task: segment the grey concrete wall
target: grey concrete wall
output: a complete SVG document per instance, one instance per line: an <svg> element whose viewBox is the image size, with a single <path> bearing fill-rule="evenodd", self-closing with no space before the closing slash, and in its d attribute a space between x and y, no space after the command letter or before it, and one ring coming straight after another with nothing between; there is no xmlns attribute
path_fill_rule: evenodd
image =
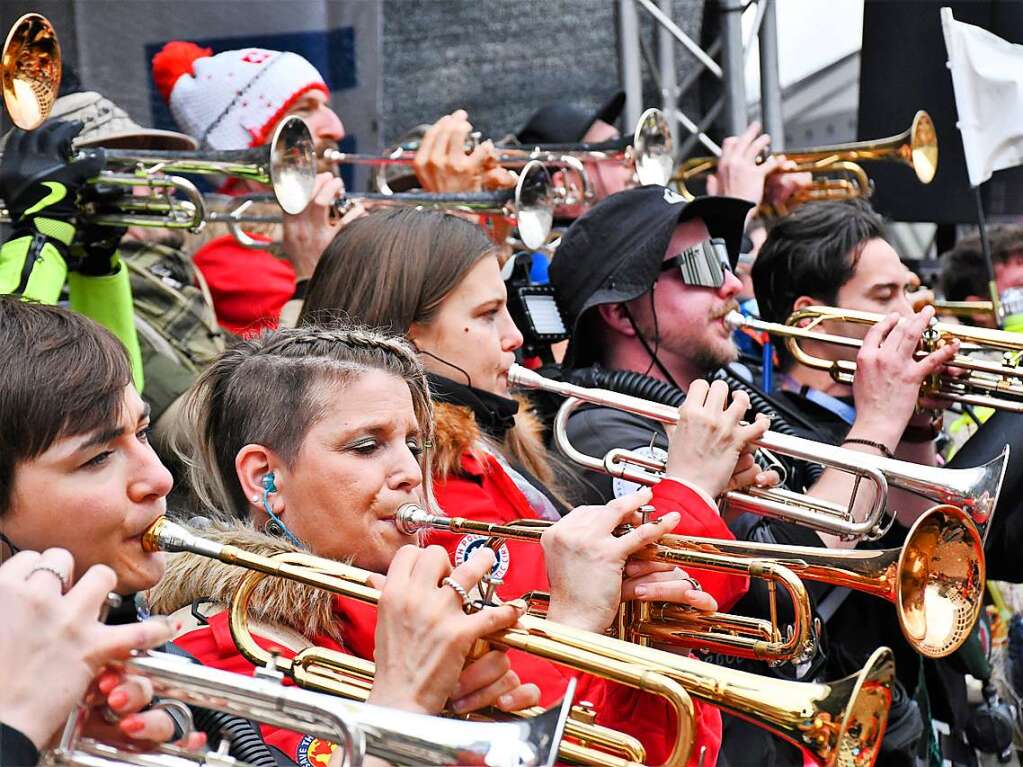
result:
<svg viewBox="0 0 1023 767"><path fill-rule="evenodd" d="M536 107L559 98L587 108L595 108L620 86L617 0L385 0L383 8L383 69L382 136L388 141L418 123L429 122L459 107L467 108L474 125L486 135L501 136L518 128ZM674 20L689 34L698 39L703 0L675 0ZM648 65L644 64L646 105L660 105L660 99ZM657 56L650 19L641 9L640 16L651 57ZM689 66L688 53L678 53L679 67Z"/></svg>

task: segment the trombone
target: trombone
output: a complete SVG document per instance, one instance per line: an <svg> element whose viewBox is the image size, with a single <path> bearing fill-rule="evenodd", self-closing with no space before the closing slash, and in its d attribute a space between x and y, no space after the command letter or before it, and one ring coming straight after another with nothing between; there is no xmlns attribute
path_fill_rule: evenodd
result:
<svg viewBox="0 0 1023 767"><path fill-rule="evenodd" d="M609 162L633 167L638 183L665 185L672 178L674 141L669 123L661 110L652 107L642 113L632 134L618 139L597 143L543 144L530 146L496 145L498 164L511 168L521 168L533 161L565 170L579 179L578 193L567 187L554 189L556 205L590 204L596 201L593 183L583 163L588 162ZM336 150L326 150L321 158L327 163L367 165L378 168L374 181L382 194L393 194L386 175L386 168L394 166L411 166L422 136L414 136L382 155L347 153ZM476 147L478 138L474 135L466 145L466 152L470 154Z"/></svg>
<svg viewBox="0 0 1023 767"><path fill-rule="evenodd" d="M367 754L395 763L433 765L500 765L504 767L539 767L553 764L571 703L572 687L561 705L532 719L511 723L463 722L342 700L336 697L283 685L283 675L271 665L257 670L254 678L200 665L185 658L157 652L136 654L123 663L126 672L150 679L156 695L293 730L338 744L345 754L345 765L359 766ZM68 723L59 747L51 754L59 765L95 765L94 756L114 764L132 763L131 754L78 737L84 711L80 710ZM159 759L148 764L163 764Z"/></svg>
<svg viewBox="0 0 1023 767"><path fill-rule="evenodd" d="M705 570L761 578L769 584L771 621L720 613L704 613L668 603L622 603L618 620L612 635L624 640L649 645L651 641L667 643L745 658L767 661L775 665L785 662L797 664L812 660L817 650L817 633L812 620L812 608L805 587L793 571L783 564L767 563L747 557L734 557L720 553L693 550L685 555L672 554L664 560L652 554L648 558ZM505 525L432 514L414 504L404 504L396 513L396 524L404 533L413 534L421 530L438 530L455 534L476 534L491 538L494 546L503 538L539 543L544 530L554 523L544 520L520 519ZM793 608L793 622L788 628L784 640L778 626L775 592L779 587L787 592ZM524 597L533 612L545 613L549 596L541 592L531 592Z"/></svg>
<svg viewBox="0 0 1023 767"><path fill-rule="evenodd" d="M545 166L537 161L531 161L523 167L514 190L503 190L491 192L449 193L406 192L402 193L366 193L348 192L334 204L339 213L354 201L362 201L374 206L414 207L462 210L487 215L509 216L515 219L521 242L531 250L538 249L546 242L551 230L555 204L551 178ZM246 223L279 224L283 219L276 215L248 214L251 204L274 201L267 195L254 194L234 198L226 211L209 211L205 217L206 221L225 224L234 238L245 247L266 248L268 243L249 236L241 226Z"/></svg>
<svg viewBox="0 0 1023 767"><path fill-rule="evenodd" d="M849 505L843 506L779 488L727 492L724 499L730 509L751 512L804 525L816 530L851 539L877 539L889 528L894 516L886 511L887 492L890 485L935 501L960 507L966 510L983 538L996 505L1008 459L1008 446L994 459L980 466L961 469L936 468L867 454L802 438L769 431L755 444L767 450L831 467L858 476ZM510 384L562 395L568 398L558 411L554 424L554 442L567 458L591 470L647 485L656 484L665 470L664 461L649 458L637 452L617 448L608 452L602 459L584 454L572 445L567 433L568 420L574 411L588 403L623 410L668 425L678 423L678 409L669 406L608 390L582 387L544 377L514 364L508 374ZM871 484L875 491L871 506L863 520L856 520L853 507L862 481Z"/></svg>
<svg viewBox="0 0 1023 767"><path fill-rule="evenodd" d="M60 86L62 59L59 42L55 30L47 18L37 13L29 13L20 17L10 29L4 44L0 66L3 101L13 123L18 127L27 131L35 129L47 119L57 98Z"/></svg>
<svg viewBox="0 0 1023 767"><path fill-rule="evenodd" d="M753 576L757 570L783 567L806 579L849 588L886 599L895 605L901 629L907 641L918 653L931 658L945 657L958 649L971 633L982 609L985 583L985 561L979 533L967 515L956 506L942 505L933 507L919 517L910 529L903 547L876 551L835 550L694 537L666 534L638 557L681 566L726 570L722 567L707 567L706 556L712 561L738 560L740 567L744 562ZM409 504L398 509L397 524L406 532L428 529L473 533L538 543L544 529L554 523L543 520L523 520L501 525L435 516ZM658 620L657 607L627 629L627 637L671 642L679 635L676 627ZM715 615L707 615L704 623L715 630ZM687 639L697 638L696 646L705 646L700 635L687 635ZM772 623L776 621L772 592Z"/></svg>
<svg viewBox="0 0 1023 767"><path fill-rule="evenodd" d="M72 159L96 156L103 158L107 167L121 168L123 172L102 171L87 183L92 186L146 187L148 194L113 198L108 203L87 202L83 207L83 216L96 224L117 227L138 226L151 227L201 229L206 219L204 199L196 187L188 180L172 174L221 174L270 185L276 202L288 213L300 213L312 198L315 181L315 155L312 137L304 121L293 116L281 121L268 145L244 150L200 151L182 151L119 149L81 149ZM10 220L6 214L1 220ZM174 196L180 193L185 199Z"/></svg>
<svg viewBox="0 0 1023 767"><path fill-rule="evenodd" d="M872 189L870 179L857 161L892 161L910 166L922 184L929 184L937 173L938 147L935 128L932 120L926 111L921 110L916 112L910 127L902 133L877 140L855 142L780 153L795 163L797 167L779 172L786 173L810 172L816 178L811 186L798 192L788 201L793 206L808 201L837 200L870 196ZM692 158L684 162L673 175L673 180L679 193L688 200L696 195L687 187L694 179L716 171L718 157L708 156ZM829 174L843 174L837 178Z"/></svg>
<svg viewBox="0 0 1023 767"><path fill-rule="evenodd" d="M932 320L922 337L921 347L916 353L918 358L957 338L965 351L999 351L1003 353L1002 362L996 362L977 359L966 354L957 354L948 365L968 372L962 377L938 374L922 385L921 394L944 402L987 407L1023 413L1023 368L1018 364L1023 353L1023 339L1019 333ZM828 371L836 382L851 384L856 370L856 362L845 360L831 360L810 354L801 347L800 340L808 340L854 349L862 347L861 339L826 332L819 327L826 321L843 322L861 325L873 325L885 318L881 314L824 306L810 306L792 313L783 325L745 317L737 312L729 313L725 321L734 328L745 327L784 337L787 349L799 363L816 369Z"/></svg>
<svg viewBox="0 0 1023 767"><path fill-rule="evenodd" d="M255 665L262 666L273 660L276 668L304 688L365 702L371 688L375 671L373 662L325 648L312 647L302 650L292 659L272 656L253 640L249 627L248 601L266 575L280 576L375 606L380 593L369 586L369 572L301 552L285 552L268 558L199 537L164 517L153 524L143 537L143 547L148 551L186 551L250 569L231 600L229 627L239 651ZM663 767L684 767L693 745L694 712L689 695L676 683L661 673L651 673L622 661L595 657L584 649L570 646L544 632L531 633L513 629L488 637L489 641L517 649L660 696L674 710L680 736ZM585 704L573 708L564 731L580 742L562 741L559 756L569 761L599 767L639 767L646 756L642 744L632 736L592 724L593 711ZM529 709L526 716L538 714L538 709Z"/></svg>
<svg viewBox="0 0 1023 767"><path fill-rule="evenodd" d="M878 648L860 672L831 683L803 683L770 678L731 669L523 615L516 626L487 637L493 644L528 652L577 669L664 696L675 704L681 736L669 764L683 764L692 741L692 712L685 690L704 701L728 710L807 750L820 765L873 765L876 759L887 720L895 664L889 648ZM162 517L142 537L147 551L187 551L254 570L235 594L230 608L232 635L242 653L261 666L270 655L242 631L247 622L247 597L265 575L279 575L366 603L377 604L380 592L368 586L368 571L299 552L265 557L193 535L186 529ZM373 664L355 658L358 679L346 675L339 685L337 670L352 665L353 657L319 648L308 648L291 660L277 659L282 671L294 676L298 684L350 697L366 695Z"/></svg>

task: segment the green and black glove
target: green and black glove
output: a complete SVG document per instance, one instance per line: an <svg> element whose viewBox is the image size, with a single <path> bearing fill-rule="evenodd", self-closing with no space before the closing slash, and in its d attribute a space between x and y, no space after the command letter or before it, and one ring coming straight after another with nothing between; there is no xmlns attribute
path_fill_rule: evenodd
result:
<svg viewBox="0 0 1023 767"><path fill-rule="evenodd" d="M72 141L82 129L82 122L53 121L32 132L14 129L6 143L0 165L0 195L4 198L12 221L13 233L0 252L0 292L11 292L46 300L59 288L68 270L82 270L90 256L85 249L73 248L76 232L76 217L79 213L79 198L89 179L96 177L105 164L102 151L91 151L81 159L72 161ZM108 254L101 268L96 257L88 267L91 273L109 274L117 270Z"/></svg>

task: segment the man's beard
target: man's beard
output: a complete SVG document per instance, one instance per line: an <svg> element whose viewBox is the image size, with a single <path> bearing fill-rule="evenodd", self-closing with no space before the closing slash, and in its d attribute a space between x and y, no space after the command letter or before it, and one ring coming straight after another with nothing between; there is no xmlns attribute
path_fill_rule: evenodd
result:
<svg viewBox="0 0 1023 767"><path fill-rule="evenodd" d="M706 374L709 375L738 359L738 350L734 343L730 343L728 349L720 348L713 348L709 345L692 351L691 357L693 364Z"/></svg>
<svg viewBox="0 0 1023 767"><path fill-rule="evenodd" d="M726 365L736 361L739 355L738 349L734 342L729 339L726 347L724 343L704 342L697 345L691 343L685 347L684 355L687 359L688 363L706 375L710 375ZM676 346L677 342L673 343L670 339L665 339L664 335L655 336L651 331L648 339L655 354L664 349ZM676 356L680 353L676 350Z"/></svg>

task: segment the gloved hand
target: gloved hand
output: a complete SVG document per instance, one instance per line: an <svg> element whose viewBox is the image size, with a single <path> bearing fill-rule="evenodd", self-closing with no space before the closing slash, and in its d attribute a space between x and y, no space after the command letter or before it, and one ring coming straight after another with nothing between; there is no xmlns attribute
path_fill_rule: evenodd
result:
<svg viewBox="0 0 1023 767"><path fill-rule="evenodd" d="M117 273L120 265L120 258L116 250L127 228L94 224L87 218L79 221L76 236L71 248L71 261L68 267L86 276L103 276ZM130 195L130 189L124 186L99 184L88 186L81 196L81 200L99 213L114 213L118 211L117 204Z"/></svg>
<svg viewBox="0 0 1023 767"><path fill-rule="evenodd" d="M52 121L31 132L14 129L4 149L0 169L0 193L6 202L15 230L15 237L39 232L62 245L62 256L73 240L75 232L75 217L78 213L78 197L88 180L98 175L104 164L103 151L89 153L88 157L75 161L68 160L72 155L71 142L83 128L82 122Z"/></svg>

